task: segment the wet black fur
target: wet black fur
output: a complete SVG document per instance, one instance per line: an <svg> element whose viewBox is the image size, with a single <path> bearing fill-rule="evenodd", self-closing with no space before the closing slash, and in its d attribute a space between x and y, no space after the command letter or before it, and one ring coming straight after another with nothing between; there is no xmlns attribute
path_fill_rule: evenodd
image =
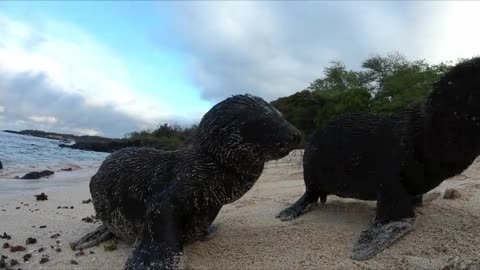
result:
<svg viewBox="0 0 480 270"><path fill-rule="evenodd" d="M133 250L126 263L126 269L176 269L184 245L205 236L211 224L223 206L238 199L252 187L260 175L266 161L283 157L289 153L300 141L300 132L281 117L279 112L262 99L248 95L239 95L227 99L214 106L203 118L199 125L198 131L184 147L177 151L164 151L148 148L128 148L110 154L90 181L90 189L97 216L105 226L97 235L105 232L105 227L116 236L127 241L134 242Z"/></svg>
<svg viewBox="0 0 480 270"><path fill-rule="evenodd" d="M309 204L316 203L319 198L324 203L329 194L365 200L377 200L376 221L385 223L414 216L414 206L421 202L421 195L436 187L444 180L460 173L468 167L480 153L480 58L474 58L458 64L433 85L433 90L423 104L413 105L386 119L382 119L372 114L347 114L331 122L324 128L317 130L306 147L303 161L306 192L294 205L281 212L278 217L284 220L292 219L305 212Z"/></svg>

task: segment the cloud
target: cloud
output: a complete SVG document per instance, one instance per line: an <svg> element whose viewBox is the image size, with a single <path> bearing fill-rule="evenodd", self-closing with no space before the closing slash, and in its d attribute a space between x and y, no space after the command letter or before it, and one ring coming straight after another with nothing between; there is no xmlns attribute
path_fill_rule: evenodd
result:
<svg viewBox="0 0 480 270"><path fill-rule="evenodd" d="M52 116L45 116L33 115L27 118L31 120L32 121L38 123L53 124L57 123L57 118Z"/></svg>
<svg viewBox="0 0 480 270"><path fill-rule="evenodd" d="M173 106L158 100L153 100L136 89L127 66L115 51L103 45L92 36L73 25L46 20L37 25L14 20L0 14L0 98L7 121L2 120L1 128L35 128L67 132L91 134L99 134L118 137L135 130L154 127L161 122L171 122L177 120L185 120L175 115Z"/></svg>
<svg viewBox="0 0 480 270"><path fill-rule="evenodd" d="M476 33L475 27L480 23L480 3L472 2L403 2L377 1L371 2L343 1L331 2L321 1L293 2L284 1L276 2L267 1L225 2L165 3L158 4L163 8L171 8L177 15L172 28L183 37L185 50L190 52L190 72L202 91L203 97L216 101L233 94L241 92L250 92L261 96L269 100L293 93L308 86L311 81L322 76L324 67L331 61L338 60L342 61L352 68L357 68L365 58L377 53L383 54L398 51L413 59L425 58L430 61L455 60L459 57L467 57L477 53L480 38Z"/></svg>
<svg viewBox="0 0 480 270"><path fill-rule="evenodd" d="M0 100L6 104L11 104L16 109L7 109L2 115L6 116L2 123L2 128L18 130L21 129L37 129L68 133L83 134L92 134L119 137L130 131L138 130L139 126L138 120L127 114L119 112L111 105L99 106L92 105L87 102L86 98L79 94L67 92L50 83L48 76L42 73L25 72L19 73L11 73L0 69Z"/></svg>

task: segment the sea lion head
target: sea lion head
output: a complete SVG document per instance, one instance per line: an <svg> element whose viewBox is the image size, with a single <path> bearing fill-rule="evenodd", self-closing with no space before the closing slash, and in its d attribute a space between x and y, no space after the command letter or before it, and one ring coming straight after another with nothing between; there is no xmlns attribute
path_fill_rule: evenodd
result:
<svg viewBox="0 0 480 270"><path fill-rule="evenodd" d="M473 136L480 136L480 57L476 57L459 63L452 68L447 72L435 83L432 91L426 102L426 111L429 116L433 117L432 121L436 122L440 122L452 129L460 130L470 132L474 132Z"/></svg>
<svg viewBox="0 0 480 270"><path fill-rule="evenodd" d="M236 95L226 99L212 107L204 116L199 124L195 140L202 150L206 151L213 155L217 161L227 166L239 167L243 167L255 164L262 164L267 161L284 157L301 141L301 133L292 125L283 118L281 113L271 105L264 100L258 97L246 94L247 95Z"/></svg>

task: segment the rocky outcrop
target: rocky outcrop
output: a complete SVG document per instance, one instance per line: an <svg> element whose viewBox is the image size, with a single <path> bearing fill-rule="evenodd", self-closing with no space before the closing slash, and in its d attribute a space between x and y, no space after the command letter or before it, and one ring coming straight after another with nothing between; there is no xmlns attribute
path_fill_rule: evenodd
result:
<svg viewBox="0 0 480 270"><path fill-rule="evenodd" d="M141 141L135 141L125 140L123 141L100 142L78 142L72 145L63 144L59 144L60 147L67 148L83 150L88 151L105 152L110 153L128 147L137 147L142 146Z"/></svg>
<svg viewBox="0 0 480 270"><path fill-rule="evenodd" d="M20 178L21 179L37 179L48 176L54 174L54 172L49 170L43 170L45 171L35 172L31 172L27 174Z"/></svg>

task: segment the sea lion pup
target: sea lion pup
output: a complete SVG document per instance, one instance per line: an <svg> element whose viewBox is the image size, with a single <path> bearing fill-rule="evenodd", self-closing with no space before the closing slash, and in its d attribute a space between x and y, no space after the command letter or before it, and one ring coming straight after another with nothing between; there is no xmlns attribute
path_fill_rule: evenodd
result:
<svg viewBox="0 0 480 270"><path fill-rule="evenodd" d="M204 115L195 134L182 148L176 151L165 151L148 148L127 148L116 152L107 157L91 180L90 189L97 217L104 223L95 231L70 245L75 249L90 247L115 236L129 242L134 242L133 249L126 262L125 269L176 269L180 267L180 258L185 244L210 236L216 230L211 225L223 205L233 202L246 193L254 184L259 177L266 161L285 157L301 140L301 133L283 118L277 110L261 98L249 95L236 95L217 104Z"/></svg>
<svg viewBox="0 0 480 270"><path fill-rule="evenodd" d="M411 106L386 119L382 119L371 114L347 114L336 119L317 131L306 146L303 162L306 191L302 197L290 207L280 212L277 217L284 221L293 219L305 212L310 204L316 204L319 198L325 204L328 194L365 200L377 200L376 216L370 227L362 233L354 246L352 258L356 260L365 260L370 259L390 245L397 239L412 229L415 217L414 212L415 206L421 202L421 196L437 186L446 179L459 174L469 166L480 153L480 58L474 58L456 65L433 85L433 90L423 104Z"/></svg>

